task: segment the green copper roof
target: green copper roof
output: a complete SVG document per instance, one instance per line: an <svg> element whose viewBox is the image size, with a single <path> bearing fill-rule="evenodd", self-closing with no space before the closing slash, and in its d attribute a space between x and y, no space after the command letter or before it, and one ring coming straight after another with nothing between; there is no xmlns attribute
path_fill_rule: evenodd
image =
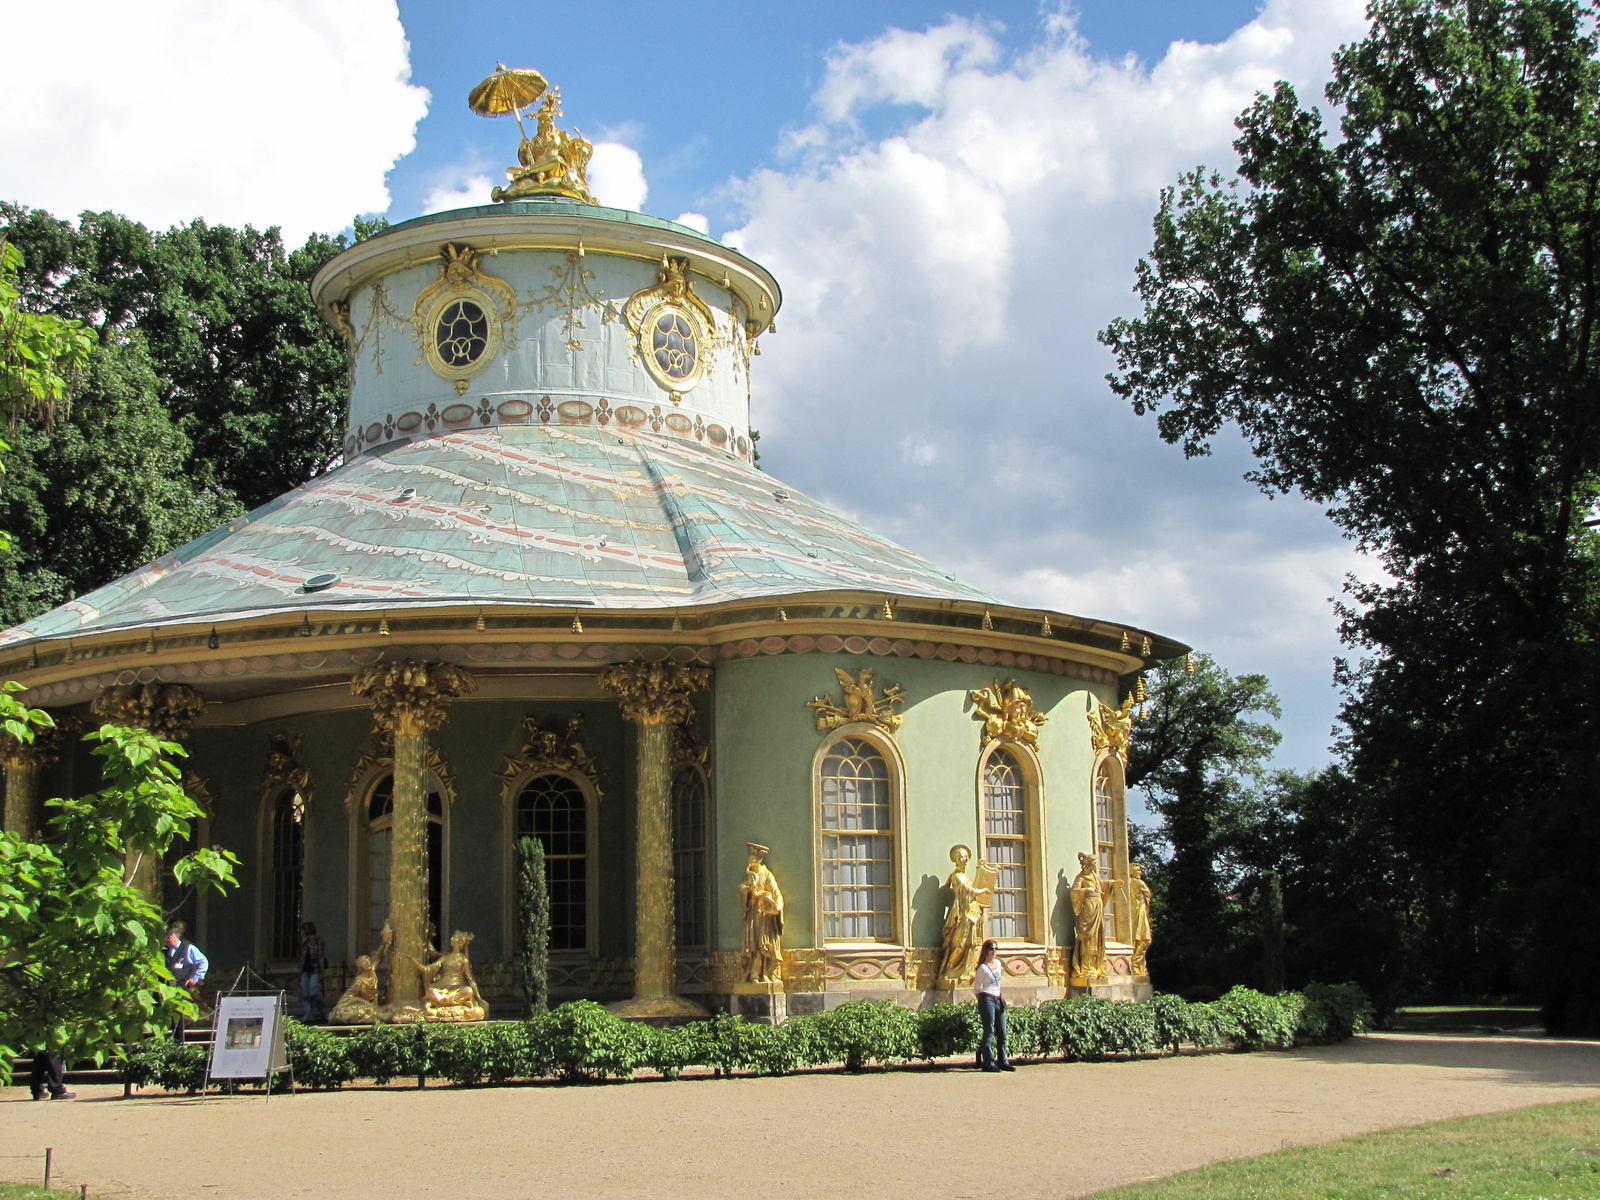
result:
<svg viewBox="0 0 1600 1200"><path fill-rule="evenodd" d="M89 595L0 634L0 644L150 625L203 622L333 607L398 610L444 604L590 606L606 609L677 608L736 600L842 590L998 604L994 598L738 460L655 436L592 428L526 426L449 433L365 455ZM331 573L340 577L330 588L306 591L306 580Z"/></svg>

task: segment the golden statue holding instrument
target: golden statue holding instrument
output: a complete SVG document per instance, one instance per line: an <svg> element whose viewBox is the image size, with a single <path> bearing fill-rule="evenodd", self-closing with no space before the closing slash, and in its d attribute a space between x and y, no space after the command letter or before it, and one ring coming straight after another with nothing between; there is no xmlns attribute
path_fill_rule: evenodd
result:
<svg viewBox="0 0 1600 1200"><path fill-rule="evenodd" d="M951 847L950 857L955 867L945 883L951 891L951 900L943 928L943 954L937 987L957 992L971 983L978 952L984 938L984 928L988 910L992 903L997 872L992 865L980 862L971 878L965 872L973 853L965 844Z"/></svg>
<svg viewBox="0 0 1600 1200"><path fill-rule="evenodd" d="M1075 918L1075 938L1072 951L1071 983L1076 987L1104 981L1107 963L1105 918L1107 902L1122 881L1102 878L1095 858L1090 854L1079 852L1080 871L1070 889Z"/></svg>

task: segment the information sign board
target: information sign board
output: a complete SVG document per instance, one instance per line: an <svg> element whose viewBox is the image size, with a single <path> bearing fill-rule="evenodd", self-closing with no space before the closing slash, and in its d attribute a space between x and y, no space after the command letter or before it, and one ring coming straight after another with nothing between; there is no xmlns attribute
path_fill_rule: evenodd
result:
<svg viewBox="0 0 1600 1200"><path fill-rule="evenodd" d="M288 1065L284 1043L282 993L275 995L253 996L224 996L219 999L216 1017L216 1034L212 1049L210 1072L211 1078L265 1079Z"/></svg>

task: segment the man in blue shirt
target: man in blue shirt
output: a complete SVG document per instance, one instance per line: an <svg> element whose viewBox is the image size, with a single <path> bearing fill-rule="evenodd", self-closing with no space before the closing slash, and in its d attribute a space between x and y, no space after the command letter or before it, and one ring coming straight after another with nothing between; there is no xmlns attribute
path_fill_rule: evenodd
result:
<svg viewBox="0 0 1600 1200"><path fill-rule="evenodd" d="M178 984L186 988L198 1004L201 986L209 966L208 960L196 946L184 938L185 927L182 922L174 922L167 930L164 939L166 965ZM178 1041L183 1041L184 1020L180 1019L176 1024L174 1034Z"/></svg>

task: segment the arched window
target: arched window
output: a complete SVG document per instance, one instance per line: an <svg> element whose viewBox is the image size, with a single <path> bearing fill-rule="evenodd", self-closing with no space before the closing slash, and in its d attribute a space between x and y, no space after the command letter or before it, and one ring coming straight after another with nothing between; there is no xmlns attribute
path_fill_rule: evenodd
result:
<svg viewBox="0 0 1600 1200"><path fill-rule="evenodd" d="M989 917L989 936L1002 939L1028 939L1031 932L1029 853L1029 824L1027 782L1021 765L1012 753L1002 748L993 751L984 766L982 787L983 859L995 867L997 874Z"/></svg>
<svg viewBox="0 0 1600 1200"><path fill-rule="evenodd" d="M1121 764L1115 757L1109 755L1101 759L1094 774L1094 819L1097 859L1101 878L1123 880L1125 888L1128 874L1128 853ZM1122 889L1115 889L1105 907L1105 927L1107 939L1126 941L1131 932L1126 926L1126 915Z"/></svg>
<svg viewBox="0 0 1600 1200"><path fill-rule="evenodd" d="M515 807L515 837L536 836L543 845L550 906L550 948L555 951L588 949L588 864L587 799L578 783L563 775L550 773L534 776L523 787Z"/></svg>
<svg viewBox="0 0 1600 1200"><path fill-rule="evenodd" d="M291 788L281 792L274 803L271 818L270 849L270 956L277 959L295 958L300 951L299 932L302 910L305 804L299 792Z"/></svg>
<svg viewBox="0 0 1600 1200"><path fill-rule="evenodd" d="M676 944L680 947L700 948L707 945L707 880L706 875L707 805L705 777L697 767L686 764L675 773L672 789L672 841L674 857L675 889Z"/></svg>
<svg viewBox="0 0 1600 1200"><path fill-rule="evenodd" d="M384 924L389 918L392 853L393 801L393 774L385 773L374 785L369 795L367 808L368 840L369 945L377 945ZM436 938L443 915L443 802L437 781L430 777L427 807L429 820L427 846L428 872L427 894L428 904L427 921L435 926Z"/></svg>
<svg viewBox="0 0 1600 1200"><path fill-rule="evenodd" d="M823 934L826 939L891 939L894 935L894 878L895 840L890 766L882 751L865 739L846 736L831 746L820 765L819 782L821 840L820 848Z"/></svg>

